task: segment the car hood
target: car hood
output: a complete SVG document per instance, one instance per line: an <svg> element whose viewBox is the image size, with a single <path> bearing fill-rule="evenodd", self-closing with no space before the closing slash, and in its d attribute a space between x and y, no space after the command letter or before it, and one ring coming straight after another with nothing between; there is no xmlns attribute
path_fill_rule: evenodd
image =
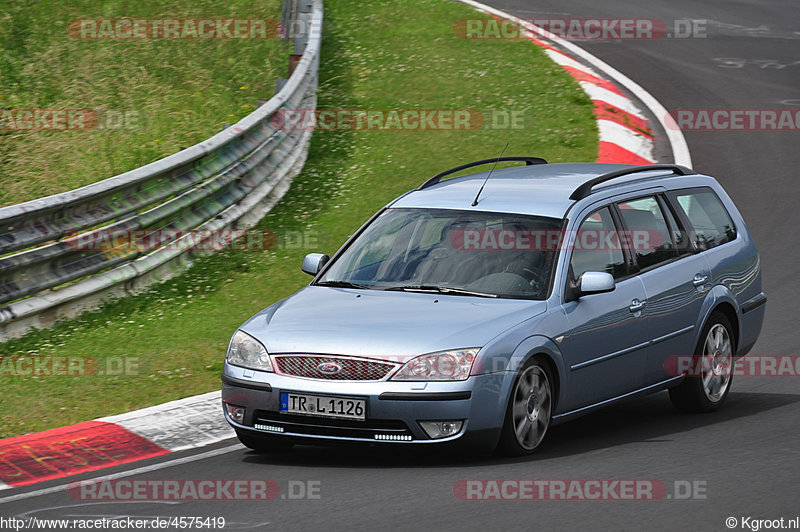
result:
<svg viewBox="0 0 800 532"><path fill-rule="evenodd" d="M485 298L438 294L350 289L310 286L254 315L240 328L261 341L270 353L314 353L386 358L402 361L417 355L441 350L483 346L495 336L521 322L545 311L548 305L543 301Z"/></svg>

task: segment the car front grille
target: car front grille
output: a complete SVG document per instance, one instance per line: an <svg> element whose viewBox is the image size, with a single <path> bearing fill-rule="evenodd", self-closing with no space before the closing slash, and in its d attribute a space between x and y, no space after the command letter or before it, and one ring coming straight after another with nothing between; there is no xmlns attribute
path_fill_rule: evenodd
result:
<svg viewBox="0 0 800 532"><path fill-rule="evenodd" d="M293 355L273 355L277 373L289 376L326 380L355 381L380 381L387 377L400 364L379 360L336 356L314 355Z"/></svg>

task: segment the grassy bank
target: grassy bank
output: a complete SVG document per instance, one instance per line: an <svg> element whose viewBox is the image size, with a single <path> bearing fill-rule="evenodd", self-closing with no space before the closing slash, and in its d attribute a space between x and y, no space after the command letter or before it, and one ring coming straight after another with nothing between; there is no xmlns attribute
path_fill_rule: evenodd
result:
<svg viewBox="0 0 800 532"><path fill-rule="evenodd" d="M86 129L31 131L0 128L0 207L75 188L141 166L205 139L253 111L257 100L272 97L277 77L286 75L290 45L276 38L254 39L104 39L80 38L81 32L69 32L71 22L83 19L113 19L172 20L232 18L281 20L281 1L201 0L161 2L145 0L132 3L125 0L51 0L47 2L0 0L0 110L87 109ZM84 38L104 35L85 31ZM97 123L87 117L97 117Z"/></svg>
<svg viewBox="0 0 800 532"><path fill-rule="evenodd" d="M302 257L309 251L333 252L374 210L438 171L468 161L494 156L510 141L506 155L540 155L553 162L594 160L598 146L590 101L571 78L528 41L467 41L454 36L453 23L476 14L462 4L437 0L415 2L411 18L407 2L398 1L355 2L327 0L318 107L328 109L472 109L492 117L492 111L523 113L522 129L493 129L485 125L471 130L316 131L306 166L285 198L258 225L279 235L277 248L261 252L222 252L199 261L186 273L139 296L118 301L81 318L0 346L5 356L60 356L93 357L101 368L118 367L120 361L128 361L131 374L39 378L0 376L4 408L0 412L0 438L64 425L217 389L225 346L234 329L255 312L302 287L310 279L298 269Z"/></svg>

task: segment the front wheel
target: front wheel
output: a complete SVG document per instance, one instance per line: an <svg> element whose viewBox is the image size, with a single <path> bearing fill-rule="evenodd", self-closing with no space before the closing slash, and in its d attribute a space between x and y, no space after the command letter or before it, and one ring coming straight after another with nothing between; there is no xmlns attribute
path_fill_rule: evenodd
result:
<svg viewBox="0 0 800 532"><path fill-rule="evenodd" d="M685 412L710 412L718 409L726 401L732 382L734 343L730 322L724 314L714 312L705 326L694 354L697 375L686 376L679 386L669 389L670 399L676 408Z"/></svg>
<svg viewBox="0 0 800 532"><path fill-rule="evenodd" d="M524 366L513 387L510 397L498 450L504 454L520 456L533 453L542 441L551 422L552 400L552 380L547 367L534 358Z"/></svg>

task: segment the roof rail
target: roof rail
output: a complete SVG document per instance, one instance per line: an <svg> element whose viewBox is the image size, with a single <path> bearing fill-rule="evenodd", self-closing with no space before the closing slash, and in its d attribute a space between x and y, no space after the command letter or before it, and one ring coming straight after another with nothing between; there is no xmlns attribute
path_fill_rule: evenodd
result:
<svg viewBox="0 0 800 532"><path fill-rule="evenodd" d="M673 164L655 164L651 165L642 165L606 173L587 181L581 185L570 195L570 199L575 200L580 200L592 194L592 188L596 185L623 176L636 173L654 170L670 170L675 174L683 176L696 174L693 170L684 166Z"/></svg>
<svg viewBox="0 0 800 532"><path fill-rule="evenodd" d="M526 165L543 164L548 164L546 160L541 158L529 156L508 156L506 157L497 157L476 161L458 166L437 174L420 185L416 190L422 190L440 182L441 178L465 169L477 166L499 162L506 162L510 161L521 162L525 161Z"/></svg>

